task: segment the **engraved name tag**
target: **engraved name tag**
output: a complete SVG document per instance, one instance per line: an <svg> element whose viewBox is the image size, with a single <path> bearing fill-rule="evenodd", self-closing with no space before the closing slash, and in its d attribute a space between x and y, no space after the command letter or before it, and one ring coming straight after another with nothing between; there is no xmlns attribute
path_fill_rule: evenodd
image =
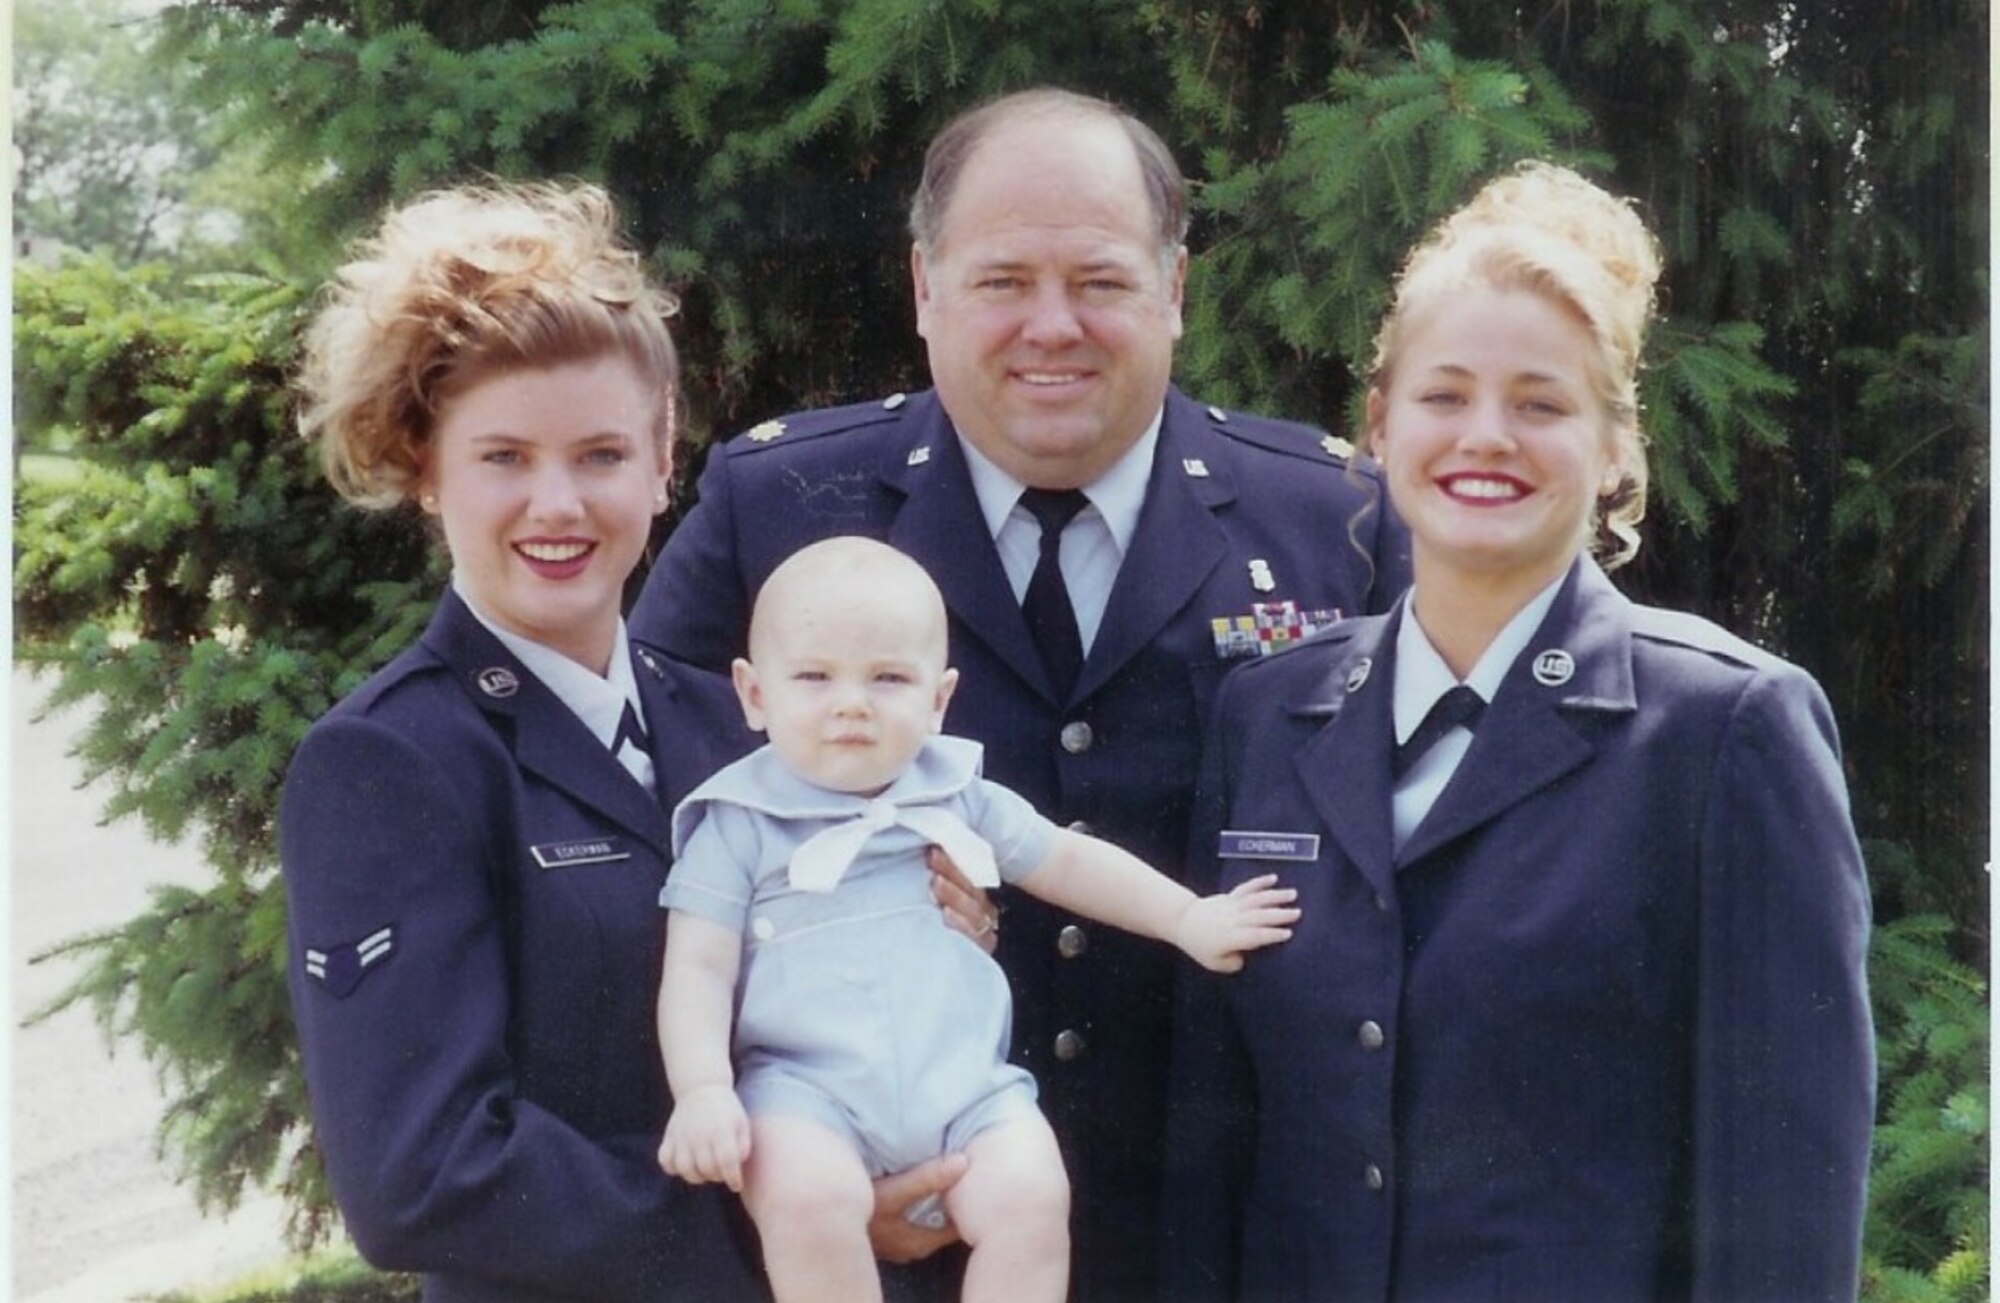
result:
<svg viewBox="0 0 2000 1303"><path fill-rule="evenodd" d="M572 867L631 859L631 852L621 848L618 838L599 838L587 840L535 845L530 847L530 852L539 866L546 869Z"/></svg>
<svg viewBox="0 0 2000 1303"><path fill-rule="evenodd" d="M1303 862L1312 862L1318 858L1321 838L1318 834L1265 831L1224 830L1220 833L1218 855L1222 858L1251 859Z"/></svg>

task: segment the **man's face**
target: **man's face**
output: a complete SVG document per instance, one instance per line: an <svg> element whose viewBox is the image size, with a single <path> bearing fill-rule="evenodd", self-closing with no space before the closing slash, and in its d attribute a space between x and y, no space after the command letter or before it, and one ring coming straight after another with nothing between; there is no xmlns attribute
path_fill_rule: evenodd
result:
<svg viewBox="0 0 2000 1303"><path fill-rule="evenodd" d="M1136 155L1122 129L1110 119L1042 117L999 126L973 149L945 212L935 247L912 250L918 329L926 341L934 383L957 430L993 462L1030 486L1071 489L1092 482L1137 440L1163 404L1181 320L1185 249L1163 252Z"/></svg>

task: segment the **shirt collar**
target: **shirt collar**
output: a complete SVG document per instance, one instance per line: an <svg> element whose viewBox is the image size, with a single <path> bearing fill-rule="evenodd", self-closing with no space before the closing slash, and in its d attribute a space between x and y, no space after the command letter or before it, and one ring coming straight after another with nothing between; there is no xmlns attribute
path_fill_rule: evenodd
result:
<svg viewBox="0 0 2000 1303"><path fill-rule="evenodd" d="M1081 487L1101 517L1122 555L1128 551L1144 502L1146 488L1153 466L1163 415L1163 407L1133 445L1094 482ZM960 441L974 489L989 535L997 537L1027 486L994 463L960 435Z"/></svg>
<svg viewBox="0 0 2000 1303"><path fill-rule="evenodd" d="M618 620L607 676L600 677L570 657L547 646L500 627L481 611L455 573L452 586L477 620L570 709L608 749L614 741L624 706L629 702L643 727L648 726L634 673L630 648L623 617Z"/></svg>
<svg viewBox="0 0 2000 1303"><path fill-rule="evenodd" d="M1420 626L1415 612L1414 588L1406 599L1396 639L1393 711L1397 744L1407 742L1437 699L1459 682ZM1563 579L1559 577L1530 599L1496 635L1464 680L1485 702L1492 702L1509 668L1526 647L1555 600Z"/></svg>

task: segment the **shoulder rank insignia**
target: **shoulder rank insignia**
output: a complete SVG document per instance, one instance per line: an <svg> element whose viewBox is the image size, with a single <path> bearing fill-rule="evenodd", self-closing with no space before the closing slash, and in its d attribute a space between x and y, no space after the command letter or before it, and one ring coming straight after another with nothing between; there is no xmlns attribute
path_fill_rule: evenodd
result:
<svg viewBox="0 0 2000 1303"><path fill-rule="evenodd" d="M393 926L385 926L356 942L341 944L323 950L305 949L304 964L306 975L318 980L335 998L345 998L356 989L368 971L387 959L393 950Z"/></svg>
<svg viewBox="0 0 2000 1303"><path fill-rule="evenodd" d="M787 431L783 422L776 420L767 420L750 429L744 437L755 443L764 443L777 439Z"/></svg>
<svg viewBox="0 0 2000 1303"><path fill-rule="evenodd" d="M1354 447L1351 441L1329 434L1320 440L1321 447L1331 456L1343 458L1352 458L1354 454Z"/></svg>

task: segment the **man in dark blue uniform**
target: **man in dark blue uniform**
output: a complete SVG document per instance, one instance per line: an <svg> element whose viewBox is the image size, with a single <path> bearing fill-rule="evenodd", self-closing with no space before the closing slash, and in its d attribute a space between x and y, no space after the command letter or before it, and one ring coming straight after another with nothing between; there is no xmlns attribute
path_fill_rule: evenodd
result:
<svg viewBox="0 0 2000 1303"><path fill-rule="evenodd" d="M1101 101L1049 90L1001 99L950 124L932 145L911 216L917 328L927 343L935 390L769 422L712 451L695 507L673 535L631 619L634 636L685 660L721 669L744 649L751 600L767 574L800 545L832 534L869 534L910 553L936 578L951 614L951 657L963 677L946 727L985 744L987 775L1018 790L1050 816L1118 842L1169 874L1180 874L1204 722L1223 672L1349 615L1385 609L1408 579L1404 534L1387 515L1375 471L1320 431L1198 405L1169 386L1186 258L1186 186L1164 144L1146 127ZM1076 1298L1143 1299L1152 1291L1169 1041L1171 952L1011 898L998 954L1015 987L1014 1057L1035 1073L1070 1169L1075 1198Z"/></svg>

